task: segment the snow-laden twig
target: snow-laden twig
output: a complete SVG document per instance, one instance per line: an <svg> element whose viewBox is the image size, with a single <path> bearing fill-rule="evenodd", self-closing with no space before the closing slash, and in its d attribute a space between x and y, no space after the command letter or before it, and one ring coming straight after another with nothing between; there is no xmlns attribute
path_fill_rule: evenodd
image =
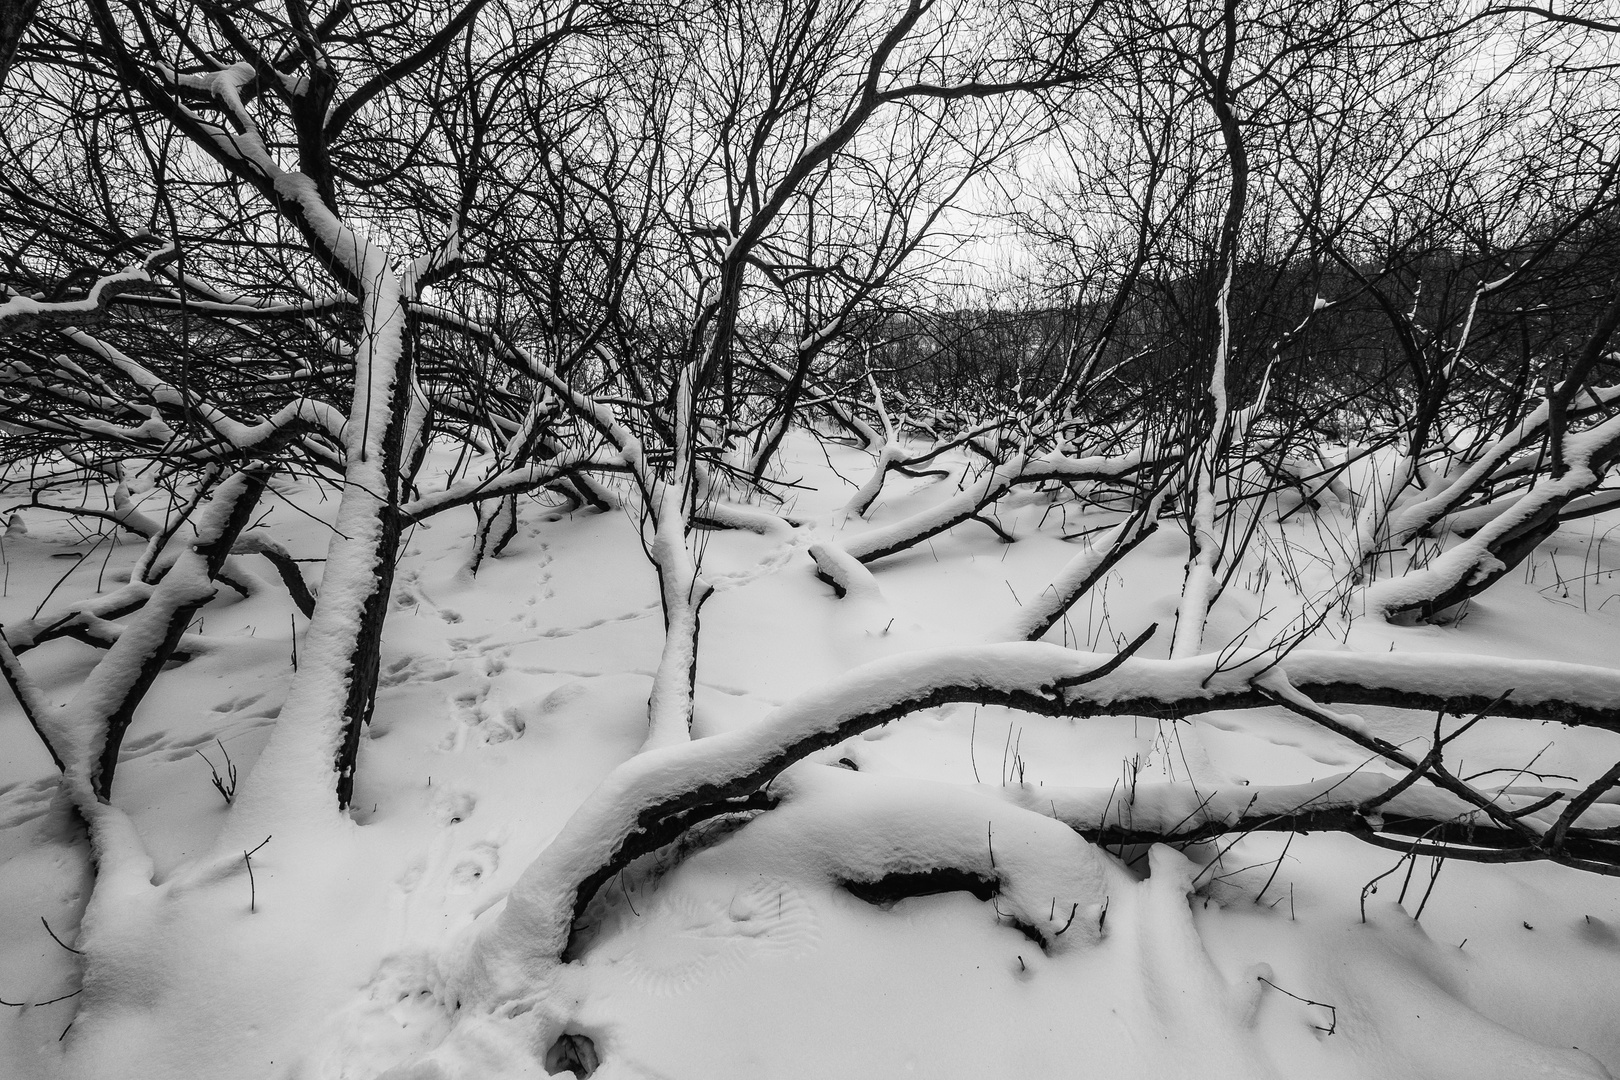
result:
<svg viewBox="0 0 1620 1080"><path fill-rule="evenodd" d="M1585 431L1562 437L1565 471L1561 476L1543 478L1508 508L1491 519L1469 537L1432 560L1426 567L1367 586L1364 595L1368 610L1386 618L1403 611L1418 609L1427 615L1450 606L1482 590L1530 552L1557 523L1560 509L1599 485L1620 446L1620 416Z"/></svg>
<svg viewBox="0 0 1620 1080"><path fill-rule="evenodd" d="M1455 846L1459 858L1493 862L1538 860L1548 856L1516 832L1501 827L1476 804L1429 784L1409 785L1390 795L1402 782L1379 772L1362 771L1331 775L1305 784L1229 786L1197 789L1182 783L1137 783L1127 799L1107 790L1015 785L990 789L1033 812L1053 815L1093 842L1106 845L1204 841L1235 833L1275 831L1302 832L1325 831L1348 832L1375 843L1405 847L1412 837ZM1489 794L1505 812L1549 830L1558 816L1545 796L1509 791ZM1583 858L1620 859L1620 844L1578 839L1568 853ZM1620 807L1606 806L1586 826L1599 829L1620 825Z"/></svg>
<svg viewBox="0 0 1620 1080"><path fill-rule="evenodd" d="M584 472L625 472L630 467L622 455L599 451L574 450L565 452L546 460L508 468L460 481L440 491L431 492L400 507L403 522L414 523L453 508L490 499L537 490L562 478Z"/></svg>
<svg viewBox="0 0 1620 1080"><path fill-rule="evenodd" d="M1138 450L1111 457L1097 456L1074 458L1055 452L1040 454L1020 452L986 470L980 478L950 498L902 520L849 537L841 542L845 552L865 564L911 547L970 519L1016 486L1052 480L1124 480L1148 464L1146 453Z"/></svg>
<svg viewBox="0 0 1620 1080"><path fill-rule="evenodd" d="M1544 401L1510 431L1492 443L1440 490L1412 502L1398 510L1389 521L1389 541L1400 546L1430 531L1488 481L1501 478L1504 466L1522 449L1546 431L1549 414L1549 403ZM1602 407L1620 401L1620 386L1611 386L1583 393L1577 403L1584 408Z"/></svg>
<svg viewBox="0 0 1620 1080"><path fill-rule="evenodd" d="M154 251L118 272L97 278L82 300L48 302L21 295L0 284L0 296L7 297L0 304L0 336L43 323L66 325L91 322L101 317L113 301L122 294L157 287L156 271L179 256L178 246L172 241L158 243ZM148 237L155 243L157 237Z"/></svg>

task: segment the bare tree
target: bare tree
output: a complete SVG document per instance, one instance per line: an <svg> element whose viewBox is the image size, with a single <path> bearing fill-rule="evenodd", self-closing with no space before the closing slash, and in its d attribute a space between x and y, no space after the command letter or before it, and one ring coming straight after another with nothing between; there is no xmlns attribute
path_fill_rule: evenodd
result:
<svg viewBox="0 0 1620 1080"><path fill-rule="evenodd" d="M1615 672L1552 662L1309 649L1328 604L1260 647L1210 635L1211 614L1287 485L1311 512L1354 462L1317 453L1324 404L1367 391L1381 486L1364 491L1341 577L1371 579L1379 548L1449 531L1472 534L1409 575L1365 582L1369 609L1435 616L1488 586L1569 518L1617 504L1602 486L1620 453L1609 345L1620 316L1610 260L1616 172L1606 103L1539 133L1537 162L1494 156L1514 126L1484 117L1478 88L1400 96L1438 58L1464 68L1474 21L1440 9L1407 18L1396 5L1071 5L680 3L671 12L626 4L201 5L83 0L0 23L0 43L22 41L0 95L24 120L1 128L0 454L31 476L35 505L135 534L146 543L127 584L12 625L0 643L0 667L89 825L100 878L83 926L86 999L105 1009L168 962L163 943L217 944L209 905L272 831L278 854L333 882L357 840L347 818L403 529L447 512L476 514L468 575L503 553L528 492L626 514L656 572L663 622L643 749L609 776L524 874L499 916L434 976L450 1034L439 1063L493 1031L531 1057L562 1037L583 917L636 860L810 797L809 754L923 709L965 701L1060 717L1140 716L1172 723L1218 710L1285 709L1366 752L1386 770L1299 786L1141 785L1126 800L1078 790L1015 805L1100 843L1192 842L1251 831L1332 829L1405 852L1620 872L1612 818L1601 805L1620 769L1544 790L1457 775L1446 752L1487 715L1620 731ZM800 525L782 510L782 448L796 430L820 428L872 455L837 535L804 546L845 603L880 599L883 561L963 524L1016 542L995 511L1015 490L1120 513L981 645L919 651L862 666L730 735L691 738L705 577L701 530L750 529L798 546ZM187 623L219 585L253 591L249 557L267 558L310 623L286 704L211 849L160 883L113 795L119 742L164 663L213 647ZM1015 151L1068 156L1072 173L1036 209L1014 192L1009 220L1063 259L1034 276L1055 300L972 310L942 278L956 249L951 213L1015 171ZM1041 639L1172 513L1189 535L1177 622L1161 660L1153 626L1103 656ZM320 594L249 513L275 475L298 470L341 489ZM906 851L905 865L998 889L1042 948L1061 948L1062 910L1024 902L1018 871L956 851ZM53 709L27 674L29 649L64 636L107 651L65 709ZM919 514L868 522L893 476L943 474L957 488ZM1426 748L1334 707L1359 704L1438 713ZM87 1062L116 1051L119 1023L91 1009L69 1048ZM870 890L903 871L851 853L837 881ZM429 445L458 451L443 488L415 483ZM1567 18L1520 56L1531 93ZM287 935L310 933L311 894L270 916ZM134 939L157 942L111 978L96 960ZM167 518L133 499L137 471L166 490Z"/></svg>

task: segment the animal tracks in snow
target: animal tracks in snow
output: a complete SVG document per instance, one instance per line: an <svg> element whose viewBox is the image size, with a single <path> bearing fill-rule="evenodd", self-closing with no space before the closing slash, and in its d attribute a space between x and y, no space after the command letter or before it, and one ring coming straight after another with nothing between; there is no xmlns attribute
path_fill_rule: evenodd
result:
<svg viewBox="0 0 1620 1080"><path fill-rule="evenodd" d="M479 745L489 745L507 742L521 737L526 729L526 723L520 712L512 708L500 708L489 701L491 683L487 677L478 678L476 687L454 695L450 701L451 714L455 722L444 737L440 747L447 751L461 750L469 741ZM496 668L497 672L505 668L502 660Z"/></svg>
<svg viewBox="0 0 1620 1080"><path fill-rule="evenodd" d="M360 999L340 1012L328 1027L327 1048L304 1074L326 1080L349 1080L354 1077L375 1075L378 1062L401 1062L440 1043L450 1031L451 1010L435 991L441 981L431 958L425 952L412 950L386 958Z"/></svg>
<svg viewBox="0 0 1620 1080"><path fill-rule="evenodd" d="M270 725L279 715L281 706L278 704L261 708L231 723L198 734L176 737L165 731L150 732L124 743L121 748L120 762L155 755L158 760L173 762L192 757L200 750L205 752L219 741L225 742L229 752L231 740L243 734ZM215 713L227 710L216 707ZM258 695L249 701L260 700Z"/></svg>
<svg viewBox="0 0 1620 1080"><path fill-rule="evenodd" d="M589 962L623 968L632 983L648 993L664 996L679 995L707 980L738 969L755 958L790 958L807 954L821 939L818 917L801 892L786 881L762 880L727 898L699 898L679 893L661 896L638 915L621 911L620 931L594 949Z"/></svg>
<svg viewBox="0 0 1620 1080"><path fill-rule="evenodd" d="M460 611L439 605L423 587L421 570L406 570L401 572L397 580L393 600L393 609L418 611L425 603L439 619L448 624L459 624L465 618Z"/></svg>
<svg viewBox="0 0 1620 1080"><path fill-rule="evenodd" d="M442 828L461 823L471 817L476 807L477 800L471 793L448 787L440 787L433 792L429 800L429 809L435 823Z"/></svg>
<svg viewBox="0 0 1620 1080"><path fill-rule="evenodd" d="M384 666L379 674L379 684L384 687L393 687L409 682L423 682L440 681L453 677L456 673L455 668L441 661L428 657L406 655L395 659Z"/></svg>
<svg viewBox="0 0 1620 1080"><path fill-rule="evenodd" d="M43 816L51 807L58 784L58 778L53 775L32 781L13 783L0 788L0 828L11 828Z"/></svg>
<svg viewBox="0 0 1620 1080"><path fill-rule="evenodd" d="M773 549L752 565L738 570L703 575L716 591L727 591L745 586L759 579L776 573L789 563L795 553L808 544L811 538L801 534L802 530L798 530L784 542Z"/></svg>
<svg viewBox="0 0 1620 1080"><path fill-rule="evenodd" d="M502 644L511 644L530 643L548 639L565 638L611 624L628 622L650 617L660 611L660 605L655 602L633 610L615 615L594 619L587 622L570 626L553 627L540 632L536 637L512 640Z"/></svg>
<svg viewBox="0 0 1620 1080"><path fill-rule="evenodd" d="M550 600L557 594L551 584L552 576L551 567L555 560L548 544L541 542L537 546L537 555L533 557L531 564L536 572L536 584L538 591L527 597L525 601L526 611L521 611L511 616L510 621L521 623L527 629L536 629L540 623L533 609L540 600ZM538 527L531 527L525 531L532 538L539 536L543 530Z"/></svg>
<svg viewBox="0 0 1620 1080"><path fill-rule="evenodd" d="M502 850L509 832L504 828L469 835L464 829L478 807L474 794L452 787L435 785L429 792L425 807L436 834L395 878L395 927L392 940L396 946L412 946L442 934L447 921L469 916L502 864Z"/></svg>
<svg viewBox="0 0 1620 1080"><path fill-rule="evenodd" d="M449 875L447 888L450 892L463 894L475 891L498 869L500 862L500 846L491 842L480 842L469 847L456 862Z"/></svg>

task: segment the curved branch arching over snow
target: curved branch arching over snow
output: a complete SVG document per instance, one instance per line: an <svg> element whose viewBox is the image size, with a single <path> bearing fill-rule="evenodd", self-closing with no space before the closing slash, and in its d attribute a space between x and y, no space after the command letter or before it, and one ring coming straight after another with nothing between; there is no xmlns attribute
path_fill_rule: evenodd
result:
<svg viewBox="0 0 1620 1080"><path fill-rule="evenodd" d="M478 942L464 990L475 999L499 994L556 964L567 948L575 918L591 895L629 859L668 842L667 823L748 795L809 753L910 713L954 702L994 704L1039 714L1075 717L1107 715L1186 716L1203 712L1272 706L1282 699L1374 704L1429 710L1476 711L1594 725L1620 732L1620 671L1560 663L1434 654L1362 654L1297 651L1280 660L1269 650L1162 660L1097 656L1043 643L1010 643L942 649L891 657L857 668L826 688L805 695L751 727L637 755L610 774L515 885L498 920ZM1370 734L1370 726L1356 717L1334 715L1337 725Z"/></svg>

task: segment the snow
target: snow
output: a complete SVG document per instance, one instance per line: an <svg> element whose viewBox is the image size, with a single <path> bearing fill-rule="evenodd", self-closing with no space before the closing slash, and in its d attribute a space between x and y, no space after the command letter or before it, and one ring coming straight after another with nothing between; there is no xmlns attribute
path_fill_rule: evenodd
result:
<svg viewBox="0 0 1620 1080"><path fill-rule="evenodd" d="M153 254L140 262L132 263L120 272L98 278L89 288L83 300L46 302L18 294L0 285L0 295L9 297L0 303L0 325L47 317L56 322L66 322L96 316L118 292L135 290L153 283L152 268L173 259L179 250L174 243L170 242L160 246Z"/></svg>
<svg viewBox="0 0 1620 1080"><path fill-rule="evenodd" d="M13 701L0 702L0 999L29 1004L0 1012L0 1074L40 1080L74 1077L539 1077L560 1034L589 1037L605 1080L848 1076L1025 1077L1600 1077L1620 1069L1620 893L1613 880L1547 864L1478 865L1411 858L1339 834L1262 832L1176 850L1097 847L1075 833L1104 824L1163 829L1371 803L1404 775L1341 737L1255 697L1256 681L1422 758L1434 734L1435 713L1332 700L1348 684L1439 698L1509 697L1524 712L1555 701L1620 711L1614 547L1596 547L1615 512L1561 530L1527 566L1495 583L1460 625L1400 627L1344 608L1298 647L1275 647L1301 610L1269 548L1253 547L1211 611L1204 653L1169 659L1167 632L1097 679L1118 645L1176 612L1188 540L1168 518L1038 641L1008 640L1044 587L1086 571L1096 556L1060 534L1121 530L1119 516L1017 485L995 507L1011 546L971 519L867 566L851 553L860 537L948 513L956 481L889 475L866 523L840 512L883 450L822 449L797 432L787 440L792 505L743 504L717 491L704 513L732 529L692 532L686 589L709 586L695 655L665 656L664 597L634 510L567 513L544 493L520 500L520 531L504 555L465 575L475 515L464 505L425 518L406 534L392 594L376 720L363 737L353 814L332 814L329 792L303 777L331 760L315 720L337 681L325 662L342 635L297 613L283 590L217 591L191 632L211 648L160 676L129 731L111 806L91 810L105 850L128 856L101 868L91 909L85 846L46 754ZM1598 725L1501 719L1484 720L1446 749L1454 772L1476 774L1514 811L1620 757L1614 732ZM607 882L574 925L574 890L653 807L701 783L752 791L767 775L774 808L700 828L687 848L641 856ZM361 576L326 526L359 531L363 510L295 478L276 478L263 533L302 563L326 605ZM64 516L19 506L25 528L7 532L1 618L13 645L81 544ZM113 553L98 593L96 559L78 565L38 615L99 611L152 593L117 581L147 546L127 531L103 542ZM18 654L39 696L68 701L103 653L57 638ZM691 736L648 750L649 700L660 672L696 680ZM988 901L962 890L870 902L859 885L942 869L992 883ZM1294 547L1354 533L1354 507L1334 501L1270 529ZM1369 817L1480 815L1421 783L1367 812ZM1592 573L1590 603L1541 590L1572 556ZM1088 715L1119 702L1171 702L1187 719ZM231 808L209 778L227 751L243 777ZM162 521L161 493L124 493L119 509ZM441 491L450 455L433 449L423 493ZM648 532L668 566L682 569L677 535ZM1585 826L1620 825L1612 797L1588 810ZM784 746L825 746L776 775ZM1210 774L1187 782L1194 730ZM1557 819L1556 803L1524 817L1538 831ZM46 1003L89 977L95 992ZM962 477L967 454L940 459Z"/></svg>
<svg viewBox="0 0 1620 1080"><path fill-rule="evenodd" d="M1367 605L1376 613L1395 613L1442 594L1458 583L1474 584L1507 569L1489 554L1489 545L1519 529L1531 526L1569 500L1593 490L1602 480L1602 468L1594 466L1593 460L1620 439L1620 418L1614 418L1574 435L1565 435L1562 440L1567 470L1561 477L1543 477L1508 509L1486 522L1477 532L1444 553L1422 570L1372 584L1367 590Z"/></svg>

